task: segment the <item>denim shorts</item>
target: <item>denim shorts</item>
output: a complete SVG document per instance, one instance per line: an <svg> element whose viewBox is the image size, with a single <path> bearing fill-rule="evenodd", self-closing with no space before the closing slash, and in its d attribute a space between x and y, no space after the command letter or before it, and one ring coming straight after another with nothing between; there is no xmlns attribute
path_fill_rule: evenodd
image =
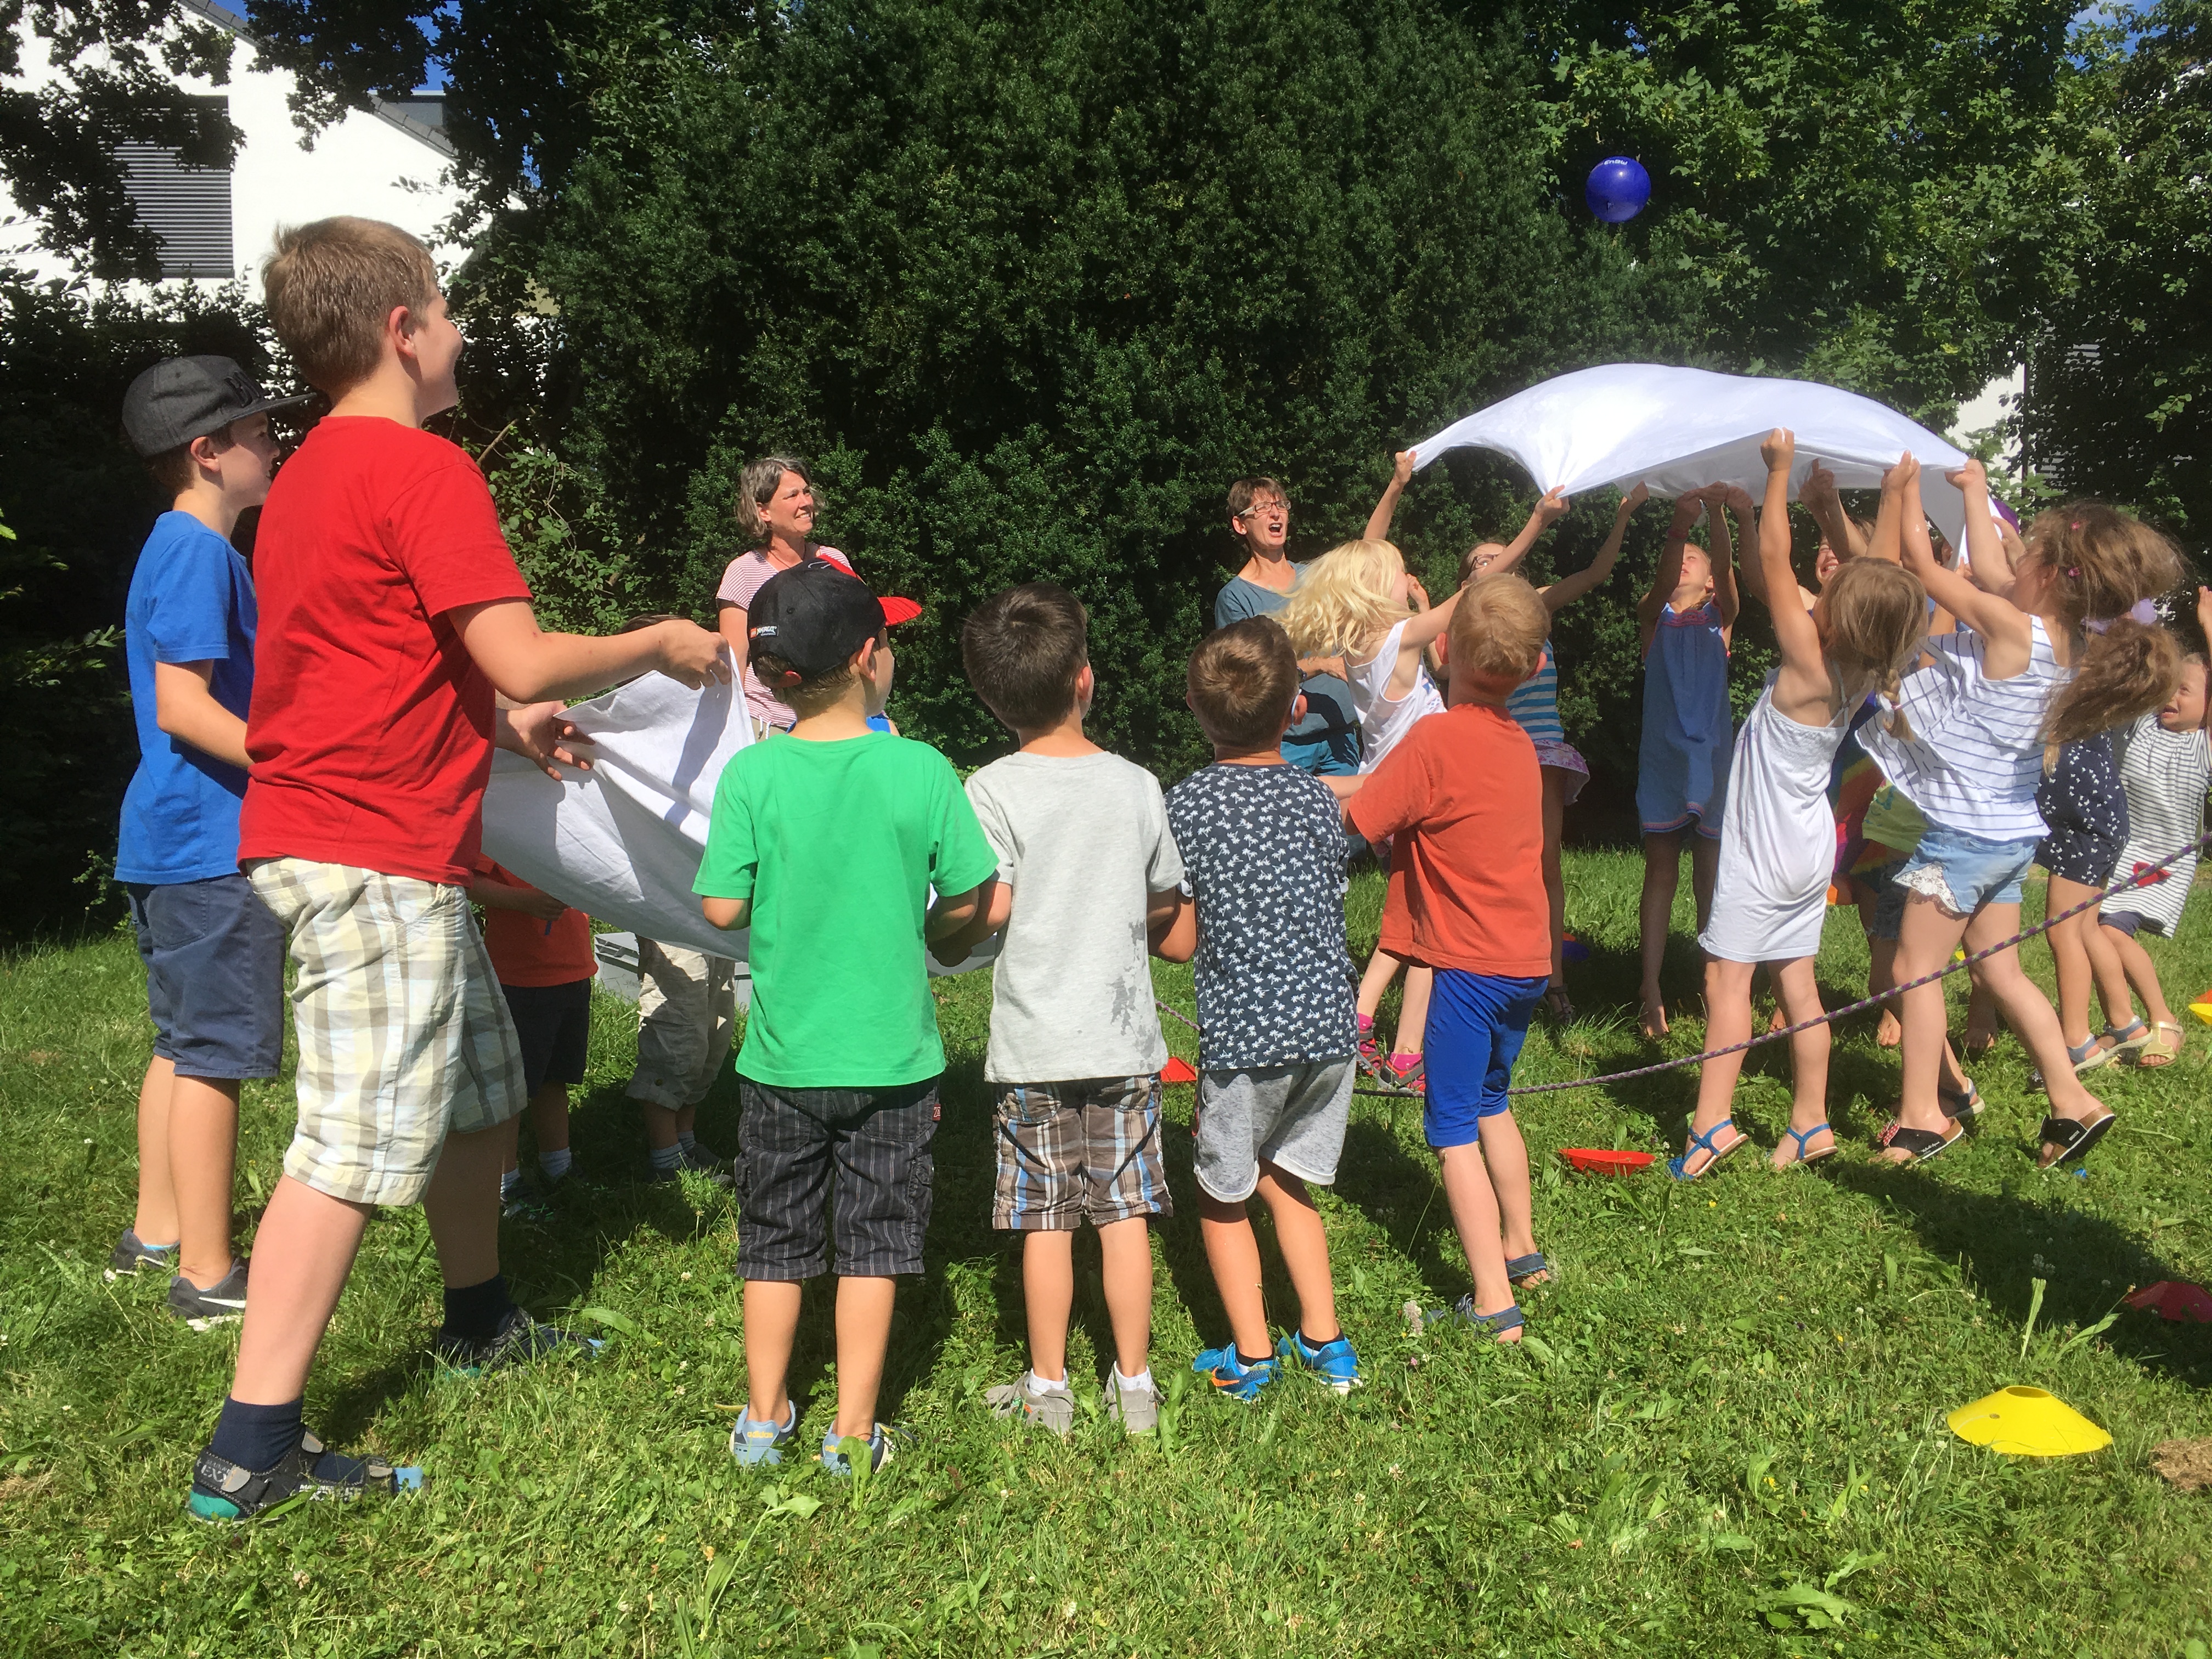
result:
<svg viewBox="0 0 2212 1659"><path fill-rule="evenodd" d="M155 1054L173 1062L179 1075L212 1080L269 1079L279 1074L283 1030L285 934L283 927L241 874L173 884L128 885L130 915L146 972L149 1008L156 1032Z"/></svg>
<svg viewBox="0 0 2212 1659"><path fill-rule="evenodd" d="M2018 904L2022 897L2022 879L2036 853L2039 838L1996 842L1944 825L1931 823L1914 852L1906 860L1896 880L1907 893L1926 894L1953 917L1969 917L1988 904Z"/></svg>
<svg viewBox="0 0 2212 1659"><path fill-rule="evenodd" d="M1547 983L1547 977L1517 978L1440 969L1436 972L1425 1033L1424 1127L1428 1146L1439 1150L1477 1142L1480 1120L1508 1111L1510 1073L1524 1044L1532 1013Z"/></svg>

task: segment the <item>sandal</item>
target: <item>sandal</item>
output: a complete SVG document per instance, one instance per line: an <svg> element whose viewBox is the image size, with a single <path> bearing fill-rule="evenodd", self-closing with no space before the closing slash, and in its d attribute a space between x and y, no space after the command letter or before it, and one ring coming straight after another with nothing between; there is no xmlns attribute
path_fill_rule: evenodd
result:
<svg viewBox="0 0 2212 1659"><path fill-rule="evenodd" d="M1682 1155L1668 1160L1666 1166L1671 1176L1678 1181L1690 1181L1701 1178L1713 1170L1722 1159L1747 1143L1748 1137L1737 1131L1736 1138L1723 1147L1715 1147L1711 1139L1724 1128L1734 1130L1733 1119L1724 1119L1701 1135L1692 1133ZM1706 1162L1694 1173L1689 1172L1686 1167L1689 1158L1700 1149L1707 1154Z"/></svg>
<svg viewBox="0 0 2212 1659"><path fill-rule="evenodd" d="M1543 1282L1548 1282L1552 1277L1553 1268L1542 1253L1535 1252L1510 1260L1505 1265L1510 1283L1516 1285L1543 1274Z"/></svg>
<svg viewBox="0 0 2212 1659"><path fill-rule="evenodd" d="M1881 1133L1876 1141L1883 1149L1907 1154L1903 1159L1878 1156L1874 1161L1895 1166L1923 1164L1933 1158L1966 1136L1965 1126L1954 1119L1950 1133L1909 1127L1893 1119Z"/></svg>
<svg viewBox="0 0 2212 1659"><path fill-rule="evenodd" d="M1517 1304L1509 1304L1505 1309L1487 1315L1476 1311L1472 1292L1464 1296L1453 1307L1429 1311L1413 1327L1413 1334L1419 1335L1423 1326L1464 1324L1491 1333L1503 1343L1506 1333L1522 1328L1526 1321Z"/></svg>
<svg viewBox="0 0 2212 1659"><path fill-rule="evenodd" d="M1825 1121L1810 1130L1801 1132L1786 1127L1783 1133L1796 1142L1796 1156L1784 1164L1777 1166L1778 1171L1817 1164L1834 1156L1839 1149L1833 1141L1832 1126ZM1832 1133L1832 1142L1828 1147L1815 1152L1808 1152L1805 1144L1814 1136L1824 1132Z"/></svg>
<svg viewBox="0 0 2212 1659"><path fill-rule="evenodd" d="M2150 1034L2144 1046L2136 1052L2130 1063L2139 1069L2163 1069L2179 1058L2185 1044L2185 1032L2177 1024L2164 1021L2154 1021L2150 1023ZM2171 1031L2174 1035L2172 1047L2167 1046L2163 1034Z"/></svg>
<svg viewBox="0 0 2212 1659"><path fill-rule="evenodd" d="M2102 1064L2126 1063L2153 1041L2153 1032L2142 1018L2135 1018L2123 1028L2116 1028L2108 1024L2098 1040L2101 1042L2107 1038L2112 1039L2112 1046L2103 1050Z"/></svg>
<svg viewBox="0 0 2212 1659"><path fill-rule="evenodd" d="M1984 1103L1972 1079L1967 1077L1963 1091L1953 1091L1938 1085L1939 1106L1947 1118L1955 1121L1971 1121L1979 1116L1984 1109Z"/></svg>
<svg viewBox="0 0 2212 1659"><path fill-rule="evenodd" d="M2065 1045L2069 1059L2076 1077L2106 1062L2100 1055L2099 1039L2094 1036L2080 1045ZM2047 1092L2047 1084L2042 1071L2039 1067L2031 1070L2027 1084L2031 1090Z"/></svg>
<svg viewBox="0 0 2212 1659"><path fill-rule="evenodd" d="M2088 1123L2056 1116L2046 1116L2039 1133L2044 1146L2057 1146L2062 1149L2056 1157L2038 1156L2038 1167L2047 1170L2071 1160L2083 1158L2116 1123L2118 1114L2107 1110L2104 1116Z"/></svg>
<svg viewBox="0 0 2212 1659"><path fill-rule="evenodd" d="M1576 1011L1565 987L1562 984L1547 986L1541 997L1548 1017L1556 1024L1563 1025L1571 1023L1576 1017Z"/></svg>
<svg viewBox="0 0 2212 1659"><path fill-rule="evenodd" d="M1384 1070L1389 1081L1400 1089L1413 1092L1421 1090L1425 1079L1425 1059L1420 1054L1395 1053L1389 1055L1384 1063Z"/></svg>

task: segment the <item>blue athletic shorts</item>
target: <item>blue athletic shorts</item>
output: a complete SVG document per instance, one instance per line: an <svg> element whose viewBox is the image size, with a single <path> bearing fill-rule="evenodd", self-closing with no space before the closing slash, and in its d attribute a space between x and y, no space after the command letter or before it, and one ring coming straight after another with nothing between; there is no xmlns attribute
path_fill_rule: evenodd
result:
<svg viewBox="0 0 2212 1659"><path fill-rule="evenodd" d="M243 876L235 874L176 884L127 885L131 917L147 975L149 1011L156 1030L155 1054L173 1061L178 1075L216 1081L275 1078L279 1072L283 1034L285 932Z"/></svg>
<svg viewBox="0 0 2212 1659"><path fill-rule="evenodd" d="M1424 1128L1428 1145L1439 1149L1476 1142L1480 1118L1507 1111L1510 1073L1524 1043L1532 1013L1548 982L1547 975L1520 979L1441 969L1436 972L1425 1033Z"/></svg>

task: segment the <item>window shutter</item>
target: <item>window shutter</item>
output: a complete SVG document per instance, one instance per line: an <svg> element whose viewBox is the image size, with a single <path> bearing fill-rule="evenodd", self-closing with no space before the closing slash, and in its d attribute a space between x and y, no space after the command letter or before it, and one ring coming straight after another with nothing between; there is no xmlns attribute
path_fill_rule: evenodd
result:
<svg viewBox="0 0 2212 1659"><path fill-rule="evenodd" d="M234 277L232 177L228 170L183 166L175 149L143 143L122 143L114 147L138 220L156 237L162 277ZM227 99L217 97L207 100L227 107Z"/></svg>

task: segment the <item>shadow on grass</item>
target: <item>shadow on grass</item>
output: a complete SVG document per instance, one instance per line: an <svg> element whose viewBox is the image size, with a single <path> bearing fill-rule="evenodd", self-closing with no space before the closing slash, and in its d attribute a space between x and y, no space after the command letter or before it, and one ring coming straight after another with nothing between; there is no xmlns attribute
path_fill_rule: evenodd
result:
<svg viewBox="0 0 2212 1659"><path fill-rule="evenodd" d="M2167 1322L2154 1314L2122 1308L2119 1300L2130 1287L2177 1277L2179 1273L2140 1241L2109 1221L2060 1203L2056 1183L2074 1180L2072 1175L2035 1172L2029 1151L2022 1147L2022 1173L1999 1194L1962 1190L1920 1170L1839 1159L1831 1167L1837 1183L1880 1203L1936 1256L1954 1263L1999 1316L2020 1326L2027 1322L2035 1278L2046 1279L2046 1291L2038 1318L2039 1330L2089 1327L2119 1306L2122 1316L2100 1340L2146 1369L2161 1371L2198 1389L2212 1384L2212 1326Z"/></svg>

